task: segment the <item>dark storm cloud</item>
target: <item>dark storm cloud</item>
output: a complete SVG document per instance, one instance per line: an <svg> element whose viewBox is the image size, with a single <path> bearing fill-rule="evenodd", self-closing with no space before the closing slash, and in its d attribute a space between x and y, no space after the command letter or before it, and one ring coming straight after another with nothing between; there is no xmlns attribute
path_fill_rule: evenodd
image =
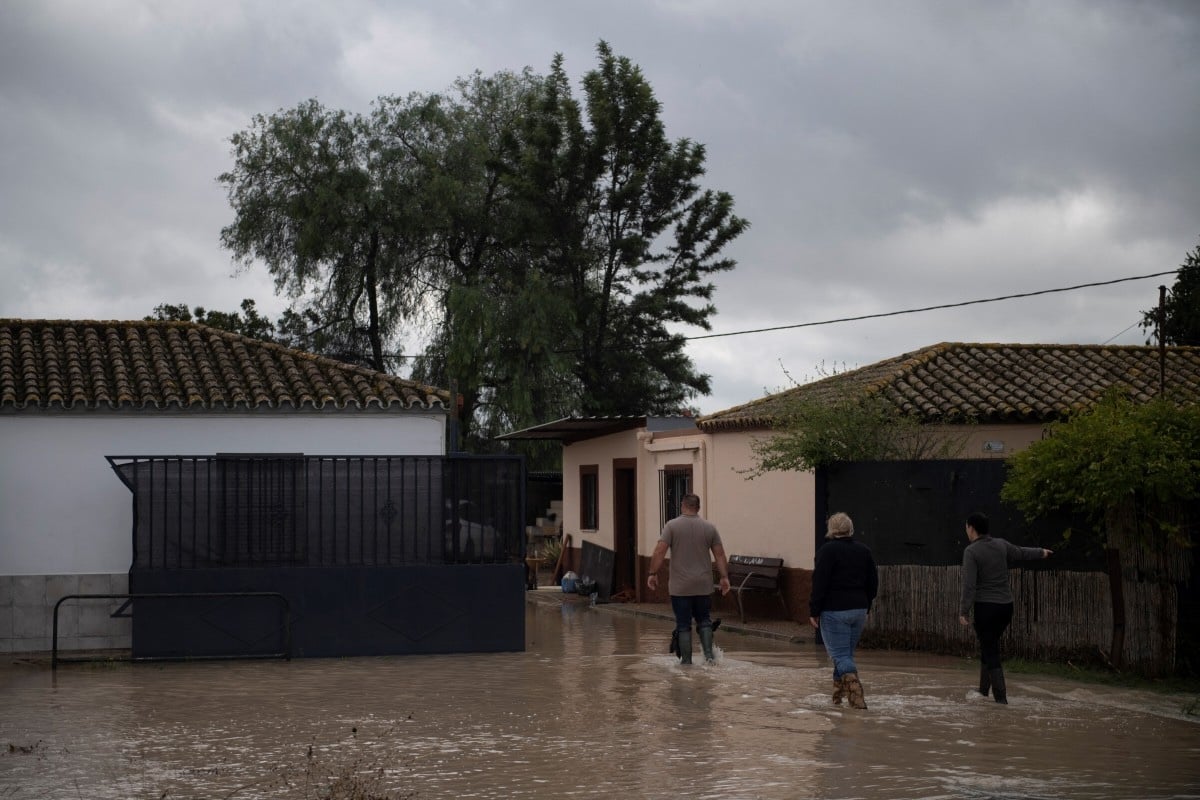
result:
<svg viewBox="0 0 1200 800"><path fill-rule="evenodd" d="M617 0L610 3L455 0L439 3L126 2L9 3L0 14L0 261L0 316L140 317L165 300L233 310L248 295L271 312L283 308L261 267L237 274L217 239L231 212L215 177L230 166L228 138L252 119L315 97L328 106L362 112L380 95L443 90L457 75L529 67L544 72L557 51L574 79L594 65L594 45L601 38L640 65L661 100L669 135L702 141L708 150L708 185L731 192L753 228L730 248L740 267L718 281L716 330L731 331L859 315L1062 286L1173 268L1200 235L1200 64L1200 6L1189 2L750 2ZM699 402L706 412L745 401L794 377L814 377L819 364L852 367L941 341L1104 341L1128 327L1155 300L1157 280L1064 295L885 319L694 342L688 352L714 379L714 395ZM1141 342L1136 327L1118 341Z"/></svg>

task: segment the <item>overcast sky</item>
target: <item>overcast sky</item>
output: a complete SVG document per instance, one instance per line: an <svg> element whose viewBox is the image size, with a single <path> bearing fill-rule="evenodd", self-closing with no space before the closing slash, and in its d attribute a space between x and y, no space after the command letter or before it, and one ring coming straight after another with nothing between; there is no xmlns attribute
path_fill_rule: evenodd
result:
<svg viewBox="0 0 1200 800"><path fill-rule="evenodd" d="M218 239L233 214L216 176L232 166L229 139L258 113L269 114L314 97L327 107L365 113L377 96L444 90L459 75L529 67L544 73L558 51L576 82L594 63L599 38L641 66L661 102L669 136L704 142L708 155L707 187L729 191L752 226L729 250L739 267L717 278L715 334L807 323L1107 281L1175 269L1200 239L1200 6L1198 2L955 0L920 2L633 0L235 2L224 0L12 0L0 6L0 318L140 319L164 301L232 311L249 296L273 319L285 306L263 266L239 272ZM713 394L696 402L705 414L828 372L861 366L943 341L1141 344L1140 312L1153 306L1165 277L950 310L693 341L688 354L713 380Z"/></svg>

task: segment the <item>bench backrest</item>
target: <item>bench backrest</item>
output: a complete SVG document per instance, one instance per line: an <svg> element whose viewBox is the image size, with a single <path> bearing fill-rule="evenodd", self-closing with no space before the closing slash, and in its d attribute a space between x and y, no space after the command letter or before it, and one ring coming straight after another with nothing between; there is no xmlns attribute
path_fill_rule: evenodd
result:
<svg viewBox="0 0 1200 800"><path fill-rule="evenodd" d="M734 555L727 559L728 563L730 583L735 586L743 585L748 588L777 589L780 574L784 559L778 558L738 555ZM752 575L747 580L746 575Z"/></svg>

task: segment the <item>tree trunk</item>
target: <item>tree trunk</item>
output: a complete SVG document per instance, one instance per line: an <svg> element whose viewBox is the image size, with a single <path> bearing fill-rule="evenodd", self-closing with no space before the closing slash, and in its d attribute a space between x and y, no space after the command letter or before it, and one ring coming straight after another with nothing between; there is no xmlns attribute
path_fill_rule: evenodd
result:
<svg viewBox="0 0 1200 800"><path fill-rule="evenodd" d="M1105 549L1110 589L1110 595L1112 606L1112 635L1110 659L1112 666L1116 669L1121 669L1123 665L1123 657L1126 621L1123 591L1123 579L1120 548L1109 547Z"/></svg>
<svg viewBox="0 0 1200 800"><path fill-rule="evenodd" d="M367 260L367 270L365 278L368 297L369 319L369 328L368 333L372 351L373 368L380 372L387 372L383 356L381 325L379 313L377 290L377 260L379 248L379 236L378 232L372 232Z"/></svg>

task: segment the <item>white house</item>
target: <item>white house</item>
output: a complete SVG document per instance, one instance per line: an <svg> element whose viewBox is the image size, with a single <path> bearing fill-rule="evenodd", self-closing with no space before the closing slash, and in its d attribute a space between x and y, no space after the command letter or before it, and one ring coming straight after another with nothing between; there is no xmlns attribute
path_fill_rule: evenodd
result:
<svg viewBox="0 0 1200 800"><path fill-rule="evenodd" d="M141 321L60 321L0 319L0 652L44 651L51 647L52 607L65 594L126 594L131 560L132 496L106 460L106 456L252 454L359 455L445 455L449 393L407 380L197 324ZM59 624L60 649L128 647L128 620L65 609Z"/></svg>

